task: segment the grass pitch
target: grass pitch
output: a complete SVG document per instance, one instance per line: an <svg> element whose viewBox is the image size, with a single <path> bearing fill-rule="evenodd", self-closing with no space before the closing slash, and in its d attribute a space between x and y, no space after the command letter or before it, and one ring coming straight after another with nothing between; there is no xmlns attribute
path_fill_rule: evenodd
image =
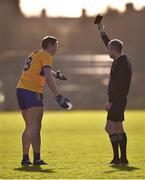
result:
<svg viewBox="0 0 145 180"><path fill-rule="evenodd" d="M24 124L20 113L1 113L0 116L0 178L9 179L7 178L17 179L21 178L38 179L55 179L59 178L72 179L106 179L135 179L145 178L145 111L130 111L126 112L126 118L125 125L128 136L128 156L130 163L130 165L126 167L108 165L108 163L112 157L112 152L108 136L107 135L104 130L106 115L104 111L73 111L71 112L45 112L43 120L42 133L42 159L48 162L49 165L37 168L33 166L26 168L20 166L21 158L21 134L24 127ZM31 151L31 161L32 159L32 149Z"/></svg>

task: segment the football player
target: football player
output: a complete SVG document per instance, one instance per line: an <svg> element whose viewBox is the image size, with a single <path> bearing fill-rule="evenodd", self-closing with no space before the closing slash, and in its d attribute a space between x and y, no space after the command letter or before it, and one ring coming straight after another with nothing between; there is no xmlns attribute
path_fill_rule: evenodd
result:
<svg viewBox="0 0 145 180"><path fill-rule="evenodd" d="M32 145L33 153L34 157L33 164L36 165L43 165L47 163L42 160L40 155L41 137L41 126L43 114L43 91L45 80L49 88L53 94L55 99L62 108L67 109L69 100L61 95L56 85L55 81L53 77L57 78L61 80L65 80L67 79L60 71L56 71L52 70L53 56L56 52L58 47L58 42L56 38L51 36L46 36L42 41L42 49L31 54L27 58L25 62L24 68L16 89L17 98L18 102L23 118L25 122L25 128L22 137L23 156L21 164L24 165L30 165L32 164L29 158L29 153L30 145Z"/></svg>

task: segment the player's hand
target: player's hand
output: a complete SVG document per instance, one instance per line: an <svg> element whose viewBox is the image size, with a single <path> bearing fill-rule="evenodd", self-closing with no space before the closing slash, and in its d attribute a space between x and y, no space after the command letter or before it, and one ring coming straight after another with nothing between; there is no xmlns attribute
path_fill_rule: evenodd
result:
<svg viewBox="0 0 145 180"><path fill-rule="evenodd" d="M56 100L60 106L61 107L65 109L69 109L69 103L70 103L69 99L61 95L59 95L55 97Z"/></svg>
<svg viewBox="0 0 145 180"><path fill-rule="evenodd" d="M63 80L67 80L67 78L62 72L61 74L61 70L57 70L56 72L56 76L54 76L58 79Z"/></svg>
<svg viewBox="0 0 145 180"><path fill-rule="evenodd" d="M109 111L112 105L112 103L108 102L107 103L105 107L105 110L108 111Z"/></svg>

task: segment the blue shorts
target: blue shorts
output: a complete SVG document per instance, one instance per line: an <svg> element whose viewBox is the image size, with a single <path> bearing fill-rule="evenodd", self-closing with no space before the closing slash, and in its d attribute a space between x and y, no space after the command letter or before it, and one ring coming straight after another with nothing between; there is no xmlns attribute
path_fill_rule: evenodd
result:
<svg viewBox="0 0 145 180"><path fill-rule="evenodd" d="M27 109L31 107L38 106L42 106L43 108L43 94L41 93L34 92L29 90L18 88L16 90L17 99L20 109Z"/></svg>

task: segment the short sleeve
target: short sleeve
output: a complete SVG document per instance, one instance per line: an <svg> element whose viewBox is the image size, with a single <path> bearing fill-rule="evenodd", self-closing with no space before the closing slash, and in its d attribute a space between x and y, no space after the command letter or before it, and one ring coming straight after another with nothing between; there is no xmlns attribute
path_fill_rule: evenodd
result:
<svg viewBox="0 0 145 180"><path fill-rule="evenodd" d="M42 60L42 66L44 67L48 67L46 66L51 67L52 67L52 56L48 54L44 54Z"/></svg>

